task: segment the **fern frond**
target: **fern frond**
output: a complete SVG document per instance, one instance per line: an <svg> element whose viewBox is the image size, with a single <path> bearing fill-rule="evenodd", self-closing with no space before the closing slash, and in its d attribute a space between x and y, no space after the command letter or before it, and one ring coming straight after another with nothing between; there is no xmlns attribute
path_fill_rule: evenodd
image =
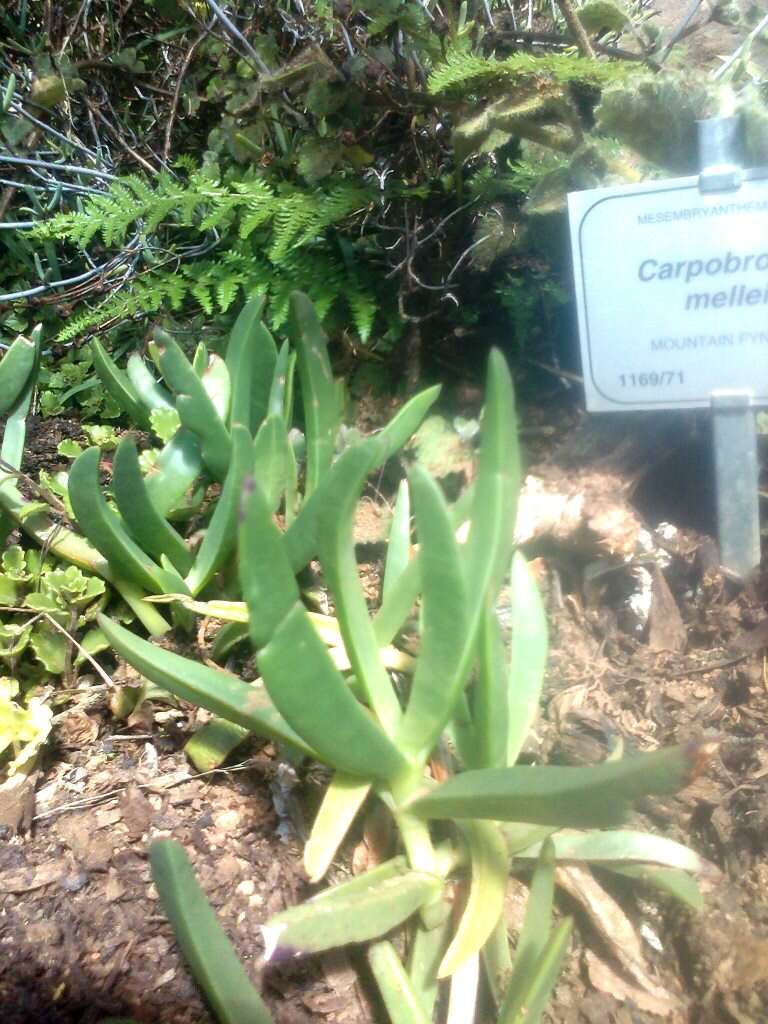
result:
<svg viewBox="0 0 768 1024"><path fill-rule="evenodd" d="M559 54L547 54L539 56L520 53L501 60L481 56L454 49L447 54L445 62L437 66L429 76L428 91L433 95L447 92L468 91L486 86L534 77L548 77L560 83L578 81L601 85L626 77L630 70L623 63L594 60L575 55Z"/></svg>

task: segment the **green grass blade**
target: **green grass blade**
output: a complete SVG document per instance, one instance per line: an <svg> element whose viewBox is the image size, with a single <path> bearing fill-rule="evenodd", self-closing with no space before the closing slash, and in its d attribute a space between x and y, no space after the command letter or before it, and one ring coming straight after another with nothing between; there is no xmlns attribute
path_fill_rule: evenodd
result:
<svg viewBox="0 0 768 1024"><path fill-rule="evenodd" d="M272 700L284 717L316 752L319 759L344 773L366 779L388 779L407 768L407 763L398 749L352 694L344 678L335 667L324 643L313 626L303 606L297 602L275 631L271 640L258 654L258 665Z"/></svg>
<svg viewBox="0 0 768 1024"><path fill-rule="evenodd" d="M130 438L124 438L118 445L113 462L112 488L118 508L133 537L143 549L158 560L165 554L179 573L188 573L192 563L192 555L182 539L153 505L144 483L135 444Z"/></svg>
<svg viewBox="0 0 768 1024"><path fill-rule="evenodd" d="M38 326L33 329L30 340L34 348L32 367L21 390L16 393L15 400L6 407L7 415L2 435L2 442L0 446L0 458L9 466L17 471L21 468L26 437L26 420L31 407L37 381L37 374L39 366L40 342L43 327ZM3 385L0 384L0 394L8 395L2 389ZM11 390L16 385L10 385Z"/></svg>
<svg viewBox="0 0 768 1024"><path fill-rule="evenodd" d="M444 978L450 976L482 949L502 915L509 867L506 846L497 826L484 822L465 823L462 830L467 841L470 855L472 875L469 897L455 934L439 967L438 978Z"/></svg>
<svg viewBox="0 0 768 1024"><path fill-rule="evenodd" d="M303 293L293 292L290 301L290 319L292 340L298 356L298 368L301 387L307 445L307 458L305 492L307 497L315 491L324 475L330 467L334 453L336 434L340 424L340 410L337 392L327 352L327 339L311 301Z"/></svg>
<svg viewBox="0 0 768 1024"><path fill-rule="evenodd" d="M230 460L230 438L215 404L180 347L170 335L156 327L155 332L155 343L160 367L167 382L176 394L176 407L183 425L200 437L203 460L214 477L221 482L225 479Z"/></svg>
<svg viewBox="0 0 768 1024"><path fill-rule="evenodd" d="M91 544L106 558L116 574L153 593L173 592L177 587L170 585L170 576L154 562L130 536L118 515L108 505L101 491L99 476L100 450L96 447L91 447L82 453L74 462L69 473L68 486L70 500L76 518Z"/></svg>
<svg viewBox="0 0 768 1024"><path fill-rule="evenodd" d="M526 981L546 948L551 929L555 887L555 855L552 841L548 840L543 844L533 875L523 923L518 939L513 970L509 983L504 1005L508 1010L526 990Z"/></svg>
<svg viewBox="0 0 768 1024"><path fill-rule="evenodd" d="M116 403L129 417L132 423L144 429L150 429L151 426L148 413L126 373L119 369L114 361L98 340L94 339L90 344L94 367L106 390Z"/></svg>
<svg viewBox="0 0 768 1024"><path fill-rule="evenodd" d="M548 629L546 613L536 582L523 555L518 551L512 559L511 588L512 637L508 689L508 727L506 765L514 765L538 713L548 652Z"/></svg>
<svg viewBox="0 0 768 1024"><path fill-rule="evenodd" d="M567 917L557 926L529 977L525 979L526 984L521 999L516 999L512 1002L509 1011L504 1005L499 1014L498 1024L538 1024L543 1013L552 990L556 984L568 947L573 928L573 920Z"/></svg>
<svg viewBox="0 0 768 1024"><path fill-rule="evenodd" d="M427 1013L404 968L392 944L387 939L373 944L367 954L370 967L392 1024L431 1024L431 1016Z"/></svg>
<svg viewBox="0 0 768 1024"><path fill-rule="evenodd" d="M468 643L469 616L465 580L460 552L447 506L438 485L418 466L409 475L420 546L420 564L422 591L422 641L409 699L397 737L398 747L422 764L430 754L452 714L466 681L464 652Z"/></svg>
<svg viewBox="0 0 768 1024"><path fill-rule="evenodd" d="M382 462L399 452L419 427L424 417L439 396L442 387L437 385L424 390L414 396L404 405L387 425L374 436L380 443L382 447Z"/></svg>
<svg viewBox="0 0 768 1024"><path fill-rule="evenodd" d="M13 342L0 361L0 415L7 413L17 402L21 396L36 364L38 347L35 339L19 335Z"/></svg>
<svg viewBox="0 0 768 1024"><path fill-rule="evenodd" d="M186 579L186 584L193 595L198 595L210 581L215 573L225 564L235 551L237 542L237 526L243 483L251 468L252 458L252 440L246 428L238 424L232 427L231 435L232 445L229 469L221 493L192 567Z"/></svg>
<svg viewBox="0 0 768 1024"><path fill-rule="evenodd" d="M386 731L394 731L400 723L401 708L389 677L381 661L371 619L361 587L353 537L354 516L361 489L370 467L372 444L362 444L352 448L347 459L348 471L337 491L335 503L325 503L319 517L318 552L327 583L334 597L336 614L346 650L355 676L365 693L367 702Z"/></svg>
<svg viewBox="0 0 768 1024"><path fill-rule="evenodd" d="M304 867L310 882L318 882L324 877L347 833L370 791L371 784L358 778L336 773L327 788L314 821L310 836L305 846L303 858Z"/></svg>
<svg viewBox="0 0 768 1024"><path fill-rule="evenodd" d="M272 1017L250 980L216 915L198 884L183 848L173 840L155 840L150 847L149 854L152 876L182 952L220 1024L272 1024Z"/></svg>
<svg viewBox="0 0 768 1024"><path fill-rule="evenodd" d="M278 352L271 383L268 400L268 415L279 415L288 420L286 401L288 386L289 367L292 353L288 342L286 340L280 348Z"/></svg>
<svg viewBox="0 0 768 1024"><path fill-rule="evenodd" d="M178 506L199 475L202 469L202 461L200 441L194 433L186 428L180 428L161 451L156 462L146 474L145 483L150 499L159 513L165 516Z"/></svg>
<svg viewBox="0 0 768 1024"><path fill-rule="evenodd" d="M386 601L387 597L391 595L398 580L407 567L410 559L411 535L411 525L410 494L407 481L403 480L399 486L388 542L382 590L382 601Z"/></svg>
<svg viewBox="0 0 768 1024"><path fill-rule="evenodd" d="M360 943L375 939L395 928L423 906L432 902L439 896L443 885L442 879L424 872L408 871L388 879L350 890L341 885L319 899L315 898L275 916L262 928L265 944L265 957L268 961L276 952L313 953L353 943Z"/></svg>
<svg viewBox="0 0 768 1024"><path fill-rule="evenodd" d="M257 735L293 745L313 757L312 751L288 725L273 705L261 684L250 684L224 671L212 668L149 643L105 616L100 614L98 621L113 648L127 661L149 680L177 696L232 722Z"/></svg>
<svg viewBox="0 0 768 1024"><path fill-rule="evenodd" d="M670 794L687 785L700 769L708 751L707 745L689 745L663 749L593 766L562 767L556 766L514 767L466 771L412 802L407 809L418 816L432 818L476 818L578 828L607 827L619 824L627 817L634 800L646 795Z"/></svg>

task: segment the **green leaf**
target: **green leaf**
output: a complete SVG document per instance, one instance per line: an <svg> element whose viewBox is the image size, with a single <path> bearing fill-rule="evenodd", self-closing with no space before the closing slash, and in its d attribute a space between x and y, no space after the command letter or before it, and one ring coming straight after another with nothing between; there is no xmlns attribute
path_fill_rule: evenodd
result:
<svg viewBox="0 0 768 1024"><path fill-rule="evenodd" d="M327 339L312 303L307 296L298 291L291 294L291 334L298 356L298 367L301 386L307 444L307 460L305 493L308 498L317 488L332 462L336 436L340 421L340 408L327 350Z"/></svg>
<svg viewBox="0 0 768 1024"><path fill-rule="evenodd" d="M559 975L567 950L573 928L573 920L567 917L556 928L529 977L525 979L525 987L522 1000L515 1000L510 1011L506 1012L506 1003L500 1012L498 1024L538 1024L550 995Z"/></svg>
<svg viewBox="0 0 768 1024"><path fill-rule="evenodd" d="M465 580L460 552L447 506L438 485L418 466L410 474L410 485L414 500L417 529L421 547L420 564L422 591L422 641L409 699L397 737L398 747L421 763L427 759L451 716L466 681L467 658L463 656L468 643L469 618Z"/></svg>
<svg viewBox="0 0 768 1024"><path fill-rule="evenodd" d="M530 983L536 971L537 965L546 948L551 928L555 886L554 878L555 868L555 853L551 841L547 840L542 846L532 880L523 923L517 943L514 965L500 1013L500 1019L516 1020L516 1014L524 1007Z"/></svg>
<svg viewBox="0 0 768 1024"><path fill-rule="evenodd" d="M404 757L382 729L354 697L340 672L336 669L324 643L313 626L303 606L297 602L275 631L271 639L258 655L258 666L273 702L285 718L316 752L319 759L347 774L367 779L389 779L408 767Z"/></svg>
<svg viewBox="0 0 768 1024"><path fill-rule="evenodd" d="M581 832L561 830L551 837L557 860L587 861L601 865L610 865L631 862L647 862L652 865L674 868L696 873L705 872L707 864L697 853L685 846L665 837L629 829L618 830ZM543 844L539 843L516 852L516 856L524 858L537 858Z"/></svg>
<svg viewBox="0 0 768 1024"><path fill-rule="evenodd" d="M312 756L312 752L288 725L275 708L260 683L249 684L224 671L212 668L149 643L102 614L96 620L116 651L146 678L177 696L232 722L259 736L291 744Z"/></svg>
<svg viewBox="0 0 768 1024"><path fill-rule="evenodd" d="M410 531L410 494L407 481L402 480L399 487L389 534L382 590L382 601L392 594L395 585L409 563L410 557L411 540Z"/></svg>
<svg viewBox="0 0 768 1024"><path fill-rule="evenodd" d="M0 415L7 413L16 403L22 395L29 380L36 362L37 356L39 331L37 337L29 339L20 334L13 342L0 361Z"/></svg>
<svg viewBox="0 0 768 1024"><path fill-rule="evenodd" d="M165 554L180 574L188 572L194 559L183 540L156 509L151 500L142 476L135 444L131 439L125 438L119 443L113 462L113 472L112 487L118 508L134 538L142 548L158 560Z"/></svg>
<svg viewBox="0 0 768 1024"><path fill-rule="evenodd" d="M200 438L203 459L215 478L222 482L226 476L230 455L230 438L215 405L202 382L193 369L180 347L170 335L156 327L155 338L159 364L166 380L176 394L176 407L183 424Z"/></svg>
<svg viewBox="0 0 768 1024"><path fill-rule="evenodd" d="M170 587L171 593L175 589L169 573L157 566L131 538L117 514L107 504L100 489L99 478L100 450L93 446L84 452L74 462L70 471L68 488L70 499L77 521L94 547L108 560L116 576L130 581L152 593L164 592Z"/></svg>
<svg viewBox="0 0 768 1024"><path fill-rule="evenodd" d="M193 432L182 427L164 447L156 461L145 477L145 483L152 503L161 515L168 515L182 500L186 493L200 473L202 468L200 441Z"/></svg>
<svg viewBox="0 0 768 1024"><path fill-rule="evenodd" d="M453 927L452 914L445 913L437 925L427 928L421 920L414 922L408 951L407 968L410 982L431 1022L433 1018L433 1010L439 994L438 969L450 940Z"/></svg>
<svg viewBox="0 0 768 1024"><path fill-rule="evenodd" d="M139 399L151 413L155 412L175 410L174 400L171 395L154 377L139 354L134 352L129 358L126 367L126 373Z"/></svg>
<svg viewBox="0 0 768 1024"><path fill-rule="evenodd" d="M286 617L299 597L299 591L288 558L282 536L273 520L271 508L257 482L250 478L245 481L243 489L243 506L240 530L239 557L240 580L244 599L248 605L251 639L256 648L262 647L272 638L278 626Z"/></svg>
<svg viewBox="0 0 768 1024"><path fill-rule="evenodd" d="M388 732L395 730L401 721L401 709L389 677L381 661L371 619L360 584L353 537L353 519L360 493L371 463L371 454L377 442L355 445L349 452L346 461L348 471L340 482L334 503L326 502L319 515L318 552L326 580L335 600L336 614L346 650L355 676L362 687L368 703L379 721Z"/></svg>
<svg viewBox="0 0 768 1024"><path fill-rule="evenodd" d="M230 334L226 355L226 361L233 387L231 414L231 422L244 424L254 435L267 415L270 388L277 358L277 349L272 336L261 321L264 304L264 296L258 296L247 302L239 315Z"/></svg>
<svg viewBox="0 0 768 1024"><path fill-rule="evenodd" d="M44 621L36 624L30 638L30 644L35 653L36 658L41 662L47 671L54 675L61 675L66 669L69 644L67 637L53 627L50 623Z"/></svg>
<svg viewBox="0 0 768 1024"><path fill-rule="evenodd" d="M336 773L327 787L315 819L310 836L305 846L303 859L304 867L310 882L317 882L324 877L348 831L371 789L371 784L358 778Z"/></svg>
<svg viewBox="0 0 768 1024"><path fill-rule="evenodd" d="M468 767L502 767L507 765L507 744L509 732L508 717L508 684L504 645L496 610L490 604L484 611L479 640L479 673L472 692L472 715L474 727L473 747L476 758Z"/></svg>
<svg viewBox="0 0 768 1024"><path fill-rule="evenodd" d="M144 429L150 429L150 423L146 408L140 400L138 395L126 373L119 369L114 361L98 340L94 339L90 344L90 349L93 359L93 365L106 390L122 411L126 413L133 424Z"/></svg>
<svg viewBox="0 0 768 1024"><path fill-rule="evenodd" d="M198 772L208 772L221 766L237 747L241 745L250 734L248 730L234 723L221 718L214 718L198 729L183 747L185 753Z"/></svg>
<svg viewBox="0 0 768 1024"><path fill-rule="evenodd" d="M237 526L243 483L252 463L252 442L248 429L238 423L232 427L231 435L232 445L229 469L222 490L191 570L185 582L193 595L199 594L215 574L227 561L235 550L237 542Z"/></svg>
<svg viewBox="0 0 768 1024"><path fill-rule="evenodd" d="M291 452L285 422L280 414L271 413L262 423L253 444L253 472L272 511L277 509L284 494L288 483Z"/></svg>
<svg viewBox="0 0 768 1024"><path fill-rule="evenodd" d="M482 949L502 915L509 867L506 846L497 826L486 822L469 822L462 827L469 849L472 874L469 897L455 934L437 972L439 978L449 977L465 963Z"/></svg>
<svg viewBox="0 0 768 1024"><path fill-rule="evenodd" d="M513 557L510 583L512 640L508 688L508 724L506 765L514 765L538 713L548 653L548 630L546 613L536 582L524 557L519 551Z"/></svg>
<svg viewBox="0 0 768 1024"><path fill-rule="evenodd" d="M156 840L150 845L149 856L153 879L183 954L221 1024L272 1024L272 1019L260 996L251 983L220 923L197 882L183 848L174 840Z"/></svg>
<svg viewBox="0 0 768 1024"><path fill-rule="evenodd" d="M610 872L653 887L675 898L694 911L699 912L703 910L705 905L703 896L696 879L683 870L640 864L619 864L613 863L604 865Z"/></svg>
<svg viewBox="0 0 768 1024"><path fill-rule="evenodd" d="M672 793L688 784L699 770L701 762L708 756L707 744L674 747L593 766L564 767L554 766L539 766L484 769L464 772L412 802L407 809L418 816L432 818L479 818L576 828L607 827L621 823L629 813L633 801L643 796Z"/></svg>
<svg viewBox="0 0 768 1024"><path fill-rule="evenodd" d="M373 944L367 954L370 966L392 1024L430 1024L432 1018L423 1005L418 993L414 988L392 944L385 940Z"/></svg>
<svg viewBox="0 0 768 1024"><path fill-rule="evenodd" d="M164 407L151 410L150 415L151 428L153 432L163 443L167 443L175 436L181 425L181 421L178 413L175 408L166 408Z"/></svg>
<svg viewBox="0 0 768 1024"><path fill-rule="evenodd" d="M289 952L293 955L299 952L310 953L375 939L396 927L422 907L433 902L440 894L443 884L439 877L422 872L406 871L383 880L376 878L365 884L366 875L357 879L277 915L262 927L265 945L265 959L270 960L276 953Z"/></svg>

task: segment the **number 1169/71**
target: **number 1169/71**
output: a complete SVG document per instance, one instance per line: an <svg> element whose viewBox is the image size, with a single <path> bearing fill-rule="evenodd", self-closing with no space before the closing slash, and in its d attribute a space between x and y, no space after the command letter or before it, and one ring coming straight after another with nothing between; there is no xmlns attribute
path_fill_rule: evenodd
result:
<svg viewBox="0 0 768 1024"><path fill-rule="evenodd" d="M619 375L618 380L621 387L634 388L641 387L661 387L684 383L684 372L680 370L665 370L663 371L652 371L640 373L628 373Z"/></svg>

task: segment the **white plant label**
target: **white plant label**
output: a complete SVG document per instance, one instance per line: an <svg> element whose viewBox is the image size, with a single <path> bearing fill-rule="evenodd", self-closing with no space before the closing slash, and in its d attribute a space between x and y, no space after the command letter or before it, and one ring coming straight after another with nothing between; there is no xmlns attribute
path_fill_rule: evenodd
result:
<svg viewBox="0 0 768 1024"><path fill-rule="evenodd" d="M695 177L571 193L568 198L574 272L587 409L596 412L709 406L712 391L750 391L754 404L768 404L768 178L749 178L735 192L701 193Z"/></svg>

